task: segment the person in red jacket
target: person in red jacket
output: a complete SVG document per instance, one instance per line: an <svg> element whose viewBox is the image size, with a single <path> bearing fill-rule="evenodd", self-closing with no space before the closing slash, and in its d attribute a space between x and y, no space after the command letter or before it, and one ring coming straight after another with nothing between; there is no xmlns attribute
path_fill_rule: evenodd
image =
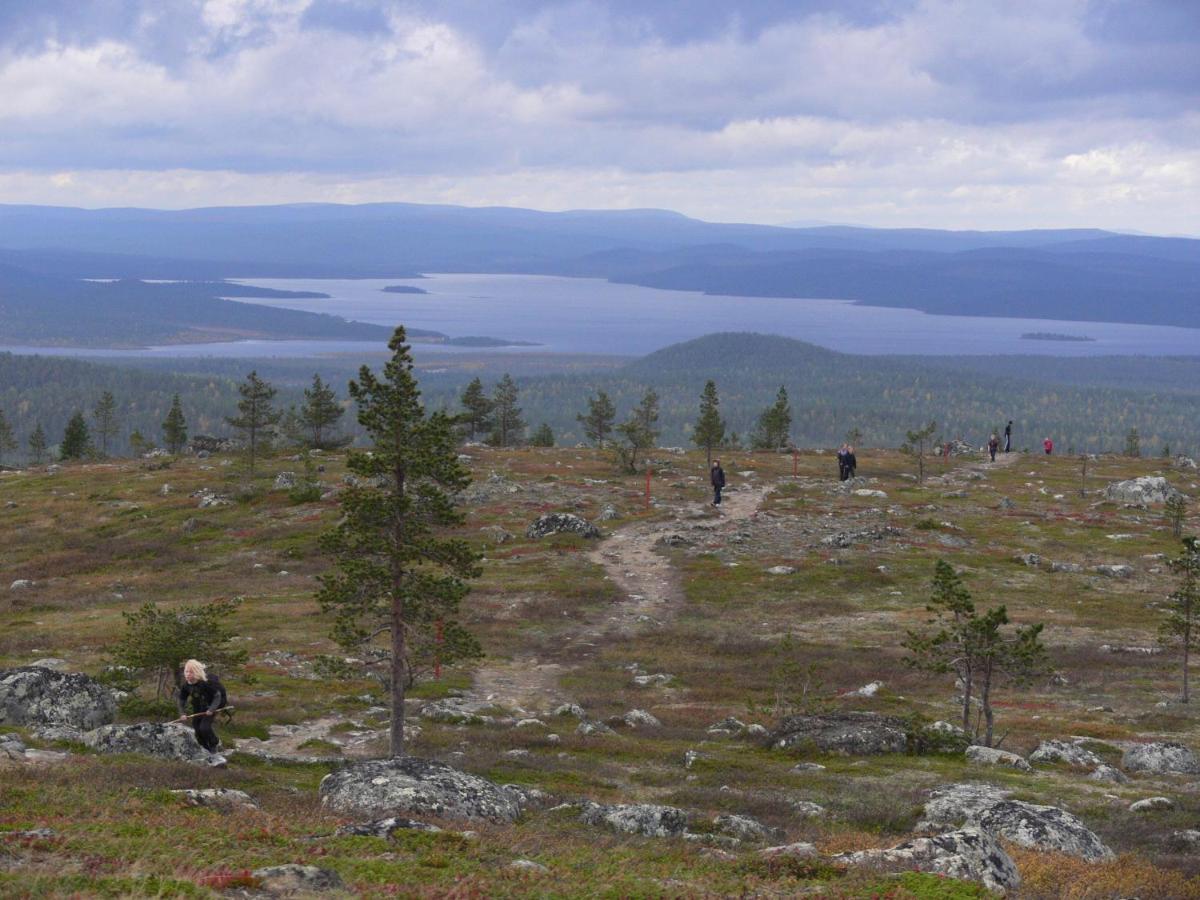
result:
<svg viewBox="0 0 1200 900"><path fill-rule="evenodd" d="M1043 443L1044 450L1046 455L1051 455L1053 450L1053 442L1050 437L1046 437Z"/></svg>

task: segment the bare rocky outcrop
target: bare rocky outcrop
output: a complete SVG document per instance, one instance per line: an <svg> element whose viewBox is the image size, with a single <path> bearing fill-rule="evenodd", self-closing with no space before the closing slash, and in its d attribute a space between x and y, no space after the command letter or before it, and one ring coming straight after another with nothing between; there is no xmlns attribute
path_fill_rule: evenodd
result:
<svg viewBox="0 0 1200 900"><path fill-rule="evenodd" d="M251 874L256 880L258 889L272 895L306 895L344 889L344 884L338 873L332 870L308 865L285 864L254 870Z"/></svg>
<svg viewBox="0 0 1200 900"><path fill-rule="evenodd" d="M527 527L526 537L533 539L539 539L556 533L573 533L589 539L597 539L601 537L601 532L596 526L579 516L568 513L554 513L541 516Z"/></svg>
<svg viewBox="0 0 1200 900"><path fill-rule="evenodd" d="M1076 856L1088 861L1098 861L1114 858L1113 852L1074 815L1057 807L1036 805L1019 801L1004 800L981 813L974 821L983 830L1022 846L1039 851L1054 851Z"/></svg>
<svg viewBox="0 0 1200 900"><path fill-rule="evenodd" d="M674 807L651 804L635 804L603 805L589 802L584 805L580 819L587 824L597 826L606 826L618 832L656 837L681 837L687 829L689 818L686 811Z"/></svg>
<svg viewBox="0 0 1200 900"><path fill-rule="evenodd" d="M113 722L118 705L111 690L88 676L78 673L67 673L44 667L28 666L0 671L0 725L59 725L82 729L91 729Z"/></svg>
<svg viewBox="0 0 1200 900"><path fill-rule="evenodd" d="M1181 496L1180 492L1170 485L1166 478L1159 476L1143 476L1133 479L1110 483L1105 490L1105 498L1111 501L1141 506L1166 503L1171 498Z"/></svg>
<svg viewBox="0 0 1200 900"><path fill-rule="evenodd" d="M1020 877L1013 861L990 834L980 828L968 827L933 836L916 838L889 849L869 850L843 854L831 858L833 862L854 866L865 866L906 871L915 870L975 881L992 891L1006 893L1020 887Z"/></svg>
<svg viewBox="0 0 1200 900"><path fill-rule="evenodd" d="M1164 743L1156 742L1137 745L1128 749L1122 758L1122 768L1131 773L1170 774L1200 774L1200 761L1190 749L1181 744L1169 742Z"/></svg>
<svg viewBox="0 0 1200 900"><path fill-rule="evenodd" d="M908 742L905 723L902 719L863 712L841 712L822 715L798 715L785 718L769 735L771 746L780 749L810 748L822 752L853 756L905 752Z"/></svg>
<svg viewBox="0 0 1200 900"><path fill-rule="evenodd" d="M520 798L492 782L477 776L462 772L442 763L416 757L366 761L352 764L330 774L321 781L320 790L323 805L340 812L385 816L412 815L504 823L516 821L521 812Z"/></svg>

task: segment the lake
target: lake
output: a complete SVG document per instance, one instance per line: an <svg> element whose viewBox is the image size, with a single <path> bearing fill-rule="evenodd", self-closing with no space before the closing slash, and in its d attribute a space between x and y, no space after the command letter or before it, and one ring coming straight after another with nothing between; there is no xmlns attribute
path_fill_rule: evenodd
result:
<svg viewBox="0 0 1200 900"><path fill-rule="evenodd" d="M543 352L642 355L678 342L720 331L751 331L783 335L844 352L869 354L970 355L1006 354L1091 355L1200 355L1200 330L1179 327L1028 319L930 315L916 310L862 306L840 300L715 296L610 283L604 280L521 275L435 274L416 280L349 280L253 279L244 283L286 290L325 292L331 299L253 299L246 302L335 314L367 322L436 330L452 336L485 336L533 341L543 346L532 348L509 348L507 352ZM1087 336L1093 341L1022 340L1020 335L1033 332ZM389 284L406 284L424 288L429 294L386 294L380 289Z"/></svg>

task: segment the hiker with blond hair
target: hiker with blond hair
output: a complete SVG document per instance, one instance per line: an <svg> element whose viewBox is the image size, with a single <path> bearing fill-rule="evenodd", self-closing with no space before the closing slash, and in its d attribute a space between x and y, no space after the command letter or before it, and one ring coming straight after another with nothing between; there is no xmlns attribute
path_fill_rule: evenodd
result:
<svg viewBox="0 0 1200 900"><path fill-rule="evenodd" d="M181 722L191 721L197 740L205 750L215 753L221 744L213 728L216 712L227 706L227 696L225 688L215 674L208 673L204 664L195 659L188 659L183 666L183 682L178 695L178 706ZM192 714L187 715L187 704L190 698Z"/></svg>

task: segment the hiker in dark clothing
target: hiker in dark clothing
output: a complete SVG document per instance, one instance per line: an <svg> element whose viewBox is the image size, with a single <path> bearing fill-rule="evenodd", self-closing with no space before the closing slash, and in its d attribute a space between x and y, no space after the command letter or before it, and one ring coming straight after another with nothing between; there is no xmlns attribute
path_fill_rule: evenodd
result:
<svg viewBox="0 0 1200 900"><path fill-rule="evenodd" d="M996 456L1000 443L998 436L993 432L987 444L991 462L995 462Z"/></svg>
<svg viewBox="0 0 1200 900"><path fill-rule="evenodd" d="M848 447L844 443L837 452L837 460L839 475L839 481L845 481L849 478L848 471Z"/></svg>
<svg viewBox="0 0 1200 900"><path fill-rule="evenodd" d="M1011 450L1012 430L1013 423L1012 420L1009 420L1004 431L1004 445L1003 452L1008 454Z"/></svg>
<svg viewBox="0 0 1200 900"><path fill-rule="evenodd" d="M179 691L178 706L181 722L189 721L187 713L187 703L190 698L193 715L190 719L198 741L209 753L215 753L221 743L213 729L214 718L217 711L225 707L228 701L225 689L217 677L207 673L204 665L197 660L191 659L184 664L184 683Z"/></svg>
<svg viewBox="0 0 1200 900"><path fill-rule="evenodd" d="M846 476L846 480L853 479L856 475L857 461L853 446L847 446L845 456Z"/></svg>
<svg viewBox="0 0 1200 900"><path fill-rule="evenodd" d="M714 460L710 474L710 480L713 490L713 496L712 505L716 506L720 506L721 502L721 492L726 483L726 477L719 460Z"/></svg>

